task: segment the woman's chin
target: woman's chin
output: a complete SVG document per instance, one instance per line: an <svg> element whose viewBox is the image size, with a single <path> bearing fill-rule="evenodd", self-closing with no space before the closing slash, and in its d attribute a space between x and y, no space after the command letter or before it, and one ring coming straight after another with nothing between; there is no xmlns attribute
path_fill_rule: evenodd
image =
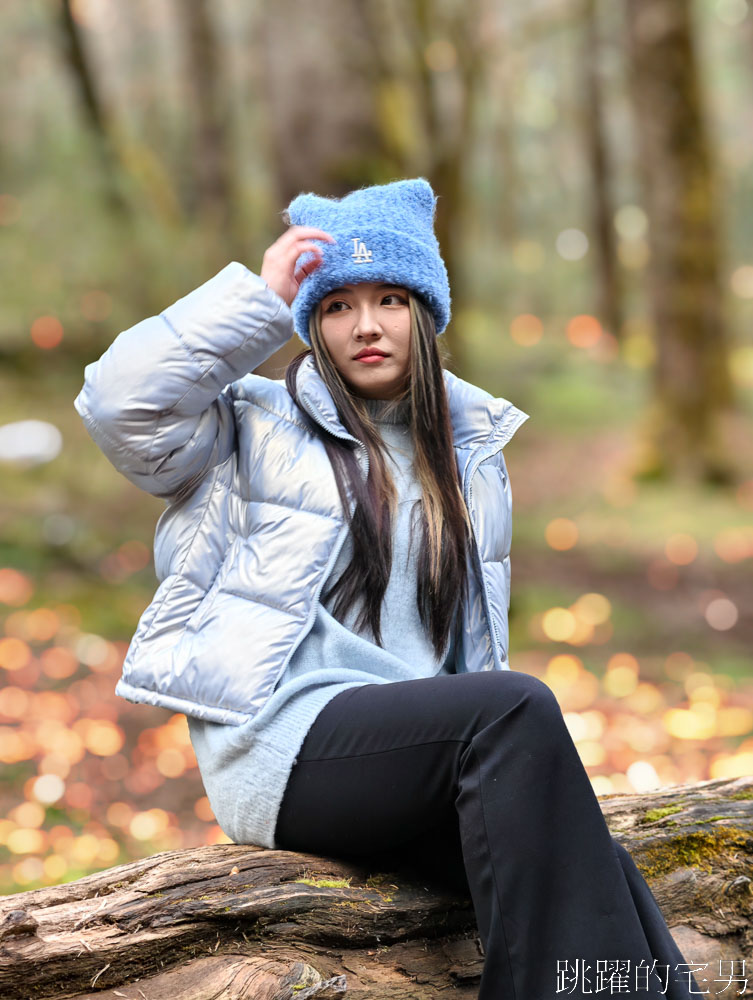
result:
<svg viewBox="0 0 753 1000"><path fill-rule="evenodd" d="M400 387L393 378L366 377L357 379L349 378L343 376L346 383L352 392L365 398L372 398L385 399L397 394Z"/></svg>

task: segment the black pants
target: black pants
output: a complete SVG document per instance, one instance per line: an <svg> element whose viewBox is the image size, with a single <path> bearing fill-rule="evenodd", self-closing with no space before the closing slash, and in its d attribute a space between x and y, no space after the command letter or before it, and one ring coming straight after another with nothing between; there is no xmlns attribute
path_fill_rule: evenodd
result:
<svg viewBox="0 0 753 1000"><path fill-rule="evenodd" d="M307 734L288 782L277 823L275 840L283 847L351 861L390 853L431 865L437 874L470 894L485 955L479 1000L551 1000L557 996L582 997L597 994L685 1000L702 992L672 937L652 893L626 850L612 838L554 694L535 676L510 670L436 676L387 684L369 684L340 693L326 705Z"/></svg>

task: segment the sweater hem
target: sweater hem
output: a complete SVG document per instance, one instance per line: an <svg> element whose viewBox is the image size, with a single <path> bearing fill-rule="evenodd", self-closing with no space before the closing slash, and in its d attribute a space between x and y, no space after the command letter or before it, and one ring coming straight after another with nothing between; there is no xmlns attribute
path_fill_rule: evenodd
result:
<svg viewBox="0 0 753 1000"><path fill-rule="evenodd" d="M348 681L326 686L320 691L309 695L301 705L294 704L284 707L275 718L275 728L282 729L285 735L285 744L278 744L275 739L260 735L253 740L253 771L233 789L232 795L222 794L221 799L233 803L231 816L222 816L222 807L214 811L222 831L235 843L256 845L273 850L285 850L274 838L277 819L289 778L304 740L322 709L337 695L351 688L365 685L365 681ZM261 775L264 781L263 789L256 783ZM206 781L205 786L209 796L211 781Z"/></svg>

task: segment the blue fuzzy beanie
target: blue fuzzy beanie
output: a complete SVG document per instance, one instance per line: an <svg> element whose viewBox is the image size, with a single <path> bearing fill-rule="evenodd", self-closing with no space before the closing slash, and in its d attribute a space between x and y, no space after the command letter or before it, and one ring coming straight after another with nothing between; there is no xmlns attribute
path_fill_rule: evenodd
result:
<svg viewBox="0 0 753 1000"><path fill-rule="evenodd" d="M302 281L291 307L296 330L300 338L309 346L309 318L313 307L331 290L346 284L373 281L389 282L409 288L423 298L433 313L438 336L444 331L450 320L450 293L448 277L433 228L436 198L429 182L422 177L358 189L339 199L318 196L312 193L301 193L288 205L287 214L291 225L313 226L331 234L337 242L333 244L320 240L323 250L322 263ZM297 266L311 259L313 254L307 252L299 257Z"/></svg>

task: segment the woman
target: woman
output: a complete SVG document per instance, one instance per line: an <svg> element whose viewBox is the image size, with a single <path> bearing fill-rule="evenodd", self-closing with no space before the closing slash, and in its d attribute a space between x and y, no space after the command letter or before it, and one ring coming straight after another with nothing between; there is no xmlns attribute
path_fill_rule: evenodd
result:
<svg viewBox="0 0 753 1000"><path fill-rule="evenodd" d="M486 958L479 997L547 1000L559 990L583 997L617 976L625 990L686 1000L691 980L655 901L627 852L612 839L552 691L537 678L510 670L507 654L512 499L502 449L528 415L442 369L437 340L450 319L450 291L433 227L436 199L428 182L421 178L361 189L339 200L299 194L286 211L290 228L265 252L259 276L236 262L163 312L122 333L87 375L75 405L96 442L124 476L167 502L155 535L155 564L161 583L132 640L117 691L127 698L185 712L206 791L218 821L233 841L353 859L379 855L420 861L471 894ZM307 346L278 382L248 373L287 341L295 329Z"/></svg>

